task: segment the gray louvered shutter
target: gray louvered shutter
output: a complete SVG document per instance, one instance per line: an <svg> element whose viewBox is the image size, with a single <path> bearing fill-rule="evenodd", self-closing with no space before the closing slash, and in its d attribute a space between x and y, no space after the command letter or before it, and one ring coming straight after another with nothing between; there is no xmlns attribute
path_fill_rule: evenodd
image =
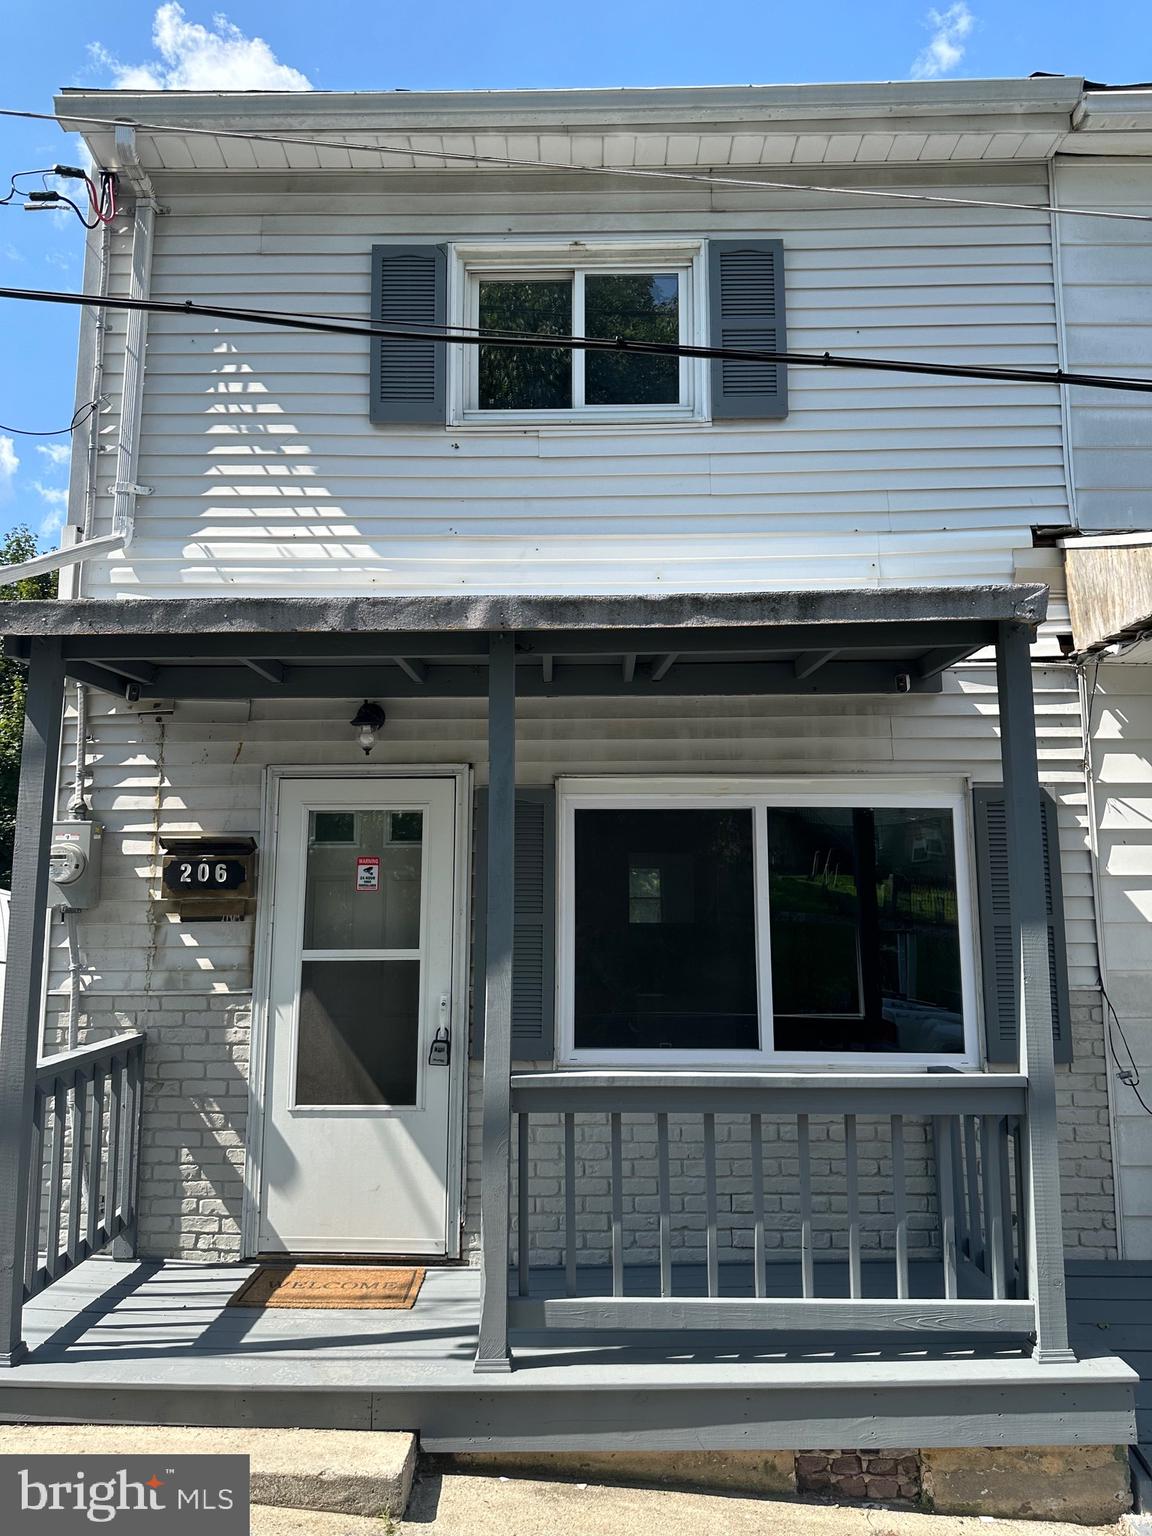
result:
<svg viewBox="0 0 1152 1536"><path fill-rule="evenodd" d="M783 352L787 347L783 244L779 239L709 241L708 256L712 347ZM712 415L716 418L781 418L787 415L787 369L784 363L712 360Z"/></svg>
<svg viewBox="0 0 1152 1536"><path fill-rule="evenodd" d="M555 859L556 855L555 788L517 788L515 822L515 891L512 1002L512 1059L522 1061L551 1060L554 1050L555 931ZM486 924L487 830L487 790L476 792L475 815L473 902L473 1012L472 1055L482 1057L484 1028L483 961Z"/></svg>
<svg viewBox="0 0 1152 1536"><path fill-rule="evenodd" d="M377 423L446 423L446 348L443 343L426 340L391 340L374 337L371 342L370 420ZM405 327L440 327L446 323L447 248L435 245L377 245L372 247L372 321Z"/></svg>
<svg viewBox="0 0 1152 1536"><path fill-rule="evenodd" d="M1019 1056L1016 990L1017 957L1013 938L1009 900L1006 804L1000 786L979 786L973 792L987 1060L994 1063L1015 1063ZM1058 808L1048 791L1041 791L1045 882L1051 980L1054 1052L1057 1062L1072 1061L1072 1049L1067 960L1059 847Z"/></svg>

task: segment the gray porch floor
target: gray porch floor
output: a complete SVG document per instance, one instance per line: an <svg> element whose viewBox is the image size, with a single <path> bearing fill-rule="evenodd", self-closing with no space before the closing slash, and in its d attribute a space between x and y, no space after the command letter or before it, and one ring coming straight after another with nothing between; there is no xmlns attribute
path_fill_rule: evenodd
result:
<svg viewBox="0 0 1152 1536"><path fill-rule="evenodd" d="M1152 1265L1140 1276L1120 1265L1113 1280L1090 1266L1075 1270L1076 1294L1086 1291L1081 1361L1074 1365L1037 1367L1018 1345L993 1341L889 1341L863 1336L679 1335L635 1343L600 1335L521 1335L514 1339L516 1368L511 1374L477 1375L472 1369L479 1304L479 1271L458 1267L431 1268L412 1311L257 1310L226 1307L252 1267L90 1261L37 1297L25 1310L30 1359L0 1377L0 1420L290 1424L419 1429L429 1449L504 1448L602 1449L699 1447L760 1448L847 1445L1117 1442L1131 1438L1131 1375L1108 1351L1123 1344L1116 1308L1140 1309L1123 1291L1144 1285L1152 1298ZM1152 1371L1152 1320L1140 1334L1142 1362ZM1116 1337L1096 1326L1101 1306L1116 1314Z"/></svg>

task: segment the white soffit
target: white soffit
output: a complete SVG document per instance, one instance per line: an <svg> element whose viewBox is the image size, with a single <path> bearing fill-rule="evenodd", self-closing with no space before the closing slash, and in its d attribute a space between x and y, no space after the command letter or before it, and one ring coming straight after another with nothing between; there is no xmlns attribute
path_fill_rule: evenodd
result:
<svg viewBox="0 0 1152 1536"><path fill-rule="evenodd" d="M861 165L1044 160L1061 147L1082 94L1080 79L1059 79L823 86L671 88L657 90L421 93L148 93L67 91L55 101L66 130L84 133L98 162L115 164L112 132L79 121L79 117L103 116L332 140L321 148L233 139L214 134L138 133L140 159L149 170L329 170L457 168L461 162L407 151L416 150L607 166L653 168ZM355 151L341 145L342 138L397 146L397 152Z"/></svg>

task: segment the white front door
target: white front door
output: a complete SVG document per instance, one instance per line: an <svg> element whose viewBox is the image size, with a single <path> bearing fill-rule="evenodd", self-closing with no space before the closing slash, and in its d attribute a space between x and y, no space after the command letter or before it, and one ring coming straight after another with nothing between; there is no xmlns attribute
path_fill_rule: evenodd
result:
<svg viewBox="0 0 1152 1536"><path fill-rule="evenodd" d="M430 1255L448 1252L450 1137L453 1077L464 1042L451 1027L455 935L456 784L454 778L348 778L280 780L273 901L259 1240L263 1252Z"/></svg>

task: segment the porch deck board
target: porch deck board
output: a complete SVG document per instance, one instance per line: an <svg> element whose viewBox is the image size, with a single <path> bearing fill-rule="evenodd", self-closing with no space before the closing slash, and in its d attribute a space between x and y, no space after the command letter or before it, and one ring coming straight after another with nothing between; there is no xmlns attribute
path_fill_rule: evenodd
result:
<svg viewBox="0 0 1152 1536"><path fill-rule="evenodd" d="M431 1268L412 1311L229 1309L227 1302L251 1272L251 1266L126 1263L96 1259L82 1265L28 1304L29 1360L0 1377L0 1420L288 1424L418 1429L430 1449L749 1447L905 1443L1071 1443L1093 1433L1105 1439L1129 1439L1131 1377L1109 1354L1095 1326L1086 1330L1090 1357L1072 1366L1036 1366L1019 1345L989 1339L894 1342L874 1335L844 1336L677 1334L630 1342L612 1335L516 1335L514 1372L493 1376L473 1373L481 1290L479 1271L460 1267ZM930 1267L912 1266L912 1286L931 1290ZM563 1286L563 1271L538 1284Z"/></svg>

